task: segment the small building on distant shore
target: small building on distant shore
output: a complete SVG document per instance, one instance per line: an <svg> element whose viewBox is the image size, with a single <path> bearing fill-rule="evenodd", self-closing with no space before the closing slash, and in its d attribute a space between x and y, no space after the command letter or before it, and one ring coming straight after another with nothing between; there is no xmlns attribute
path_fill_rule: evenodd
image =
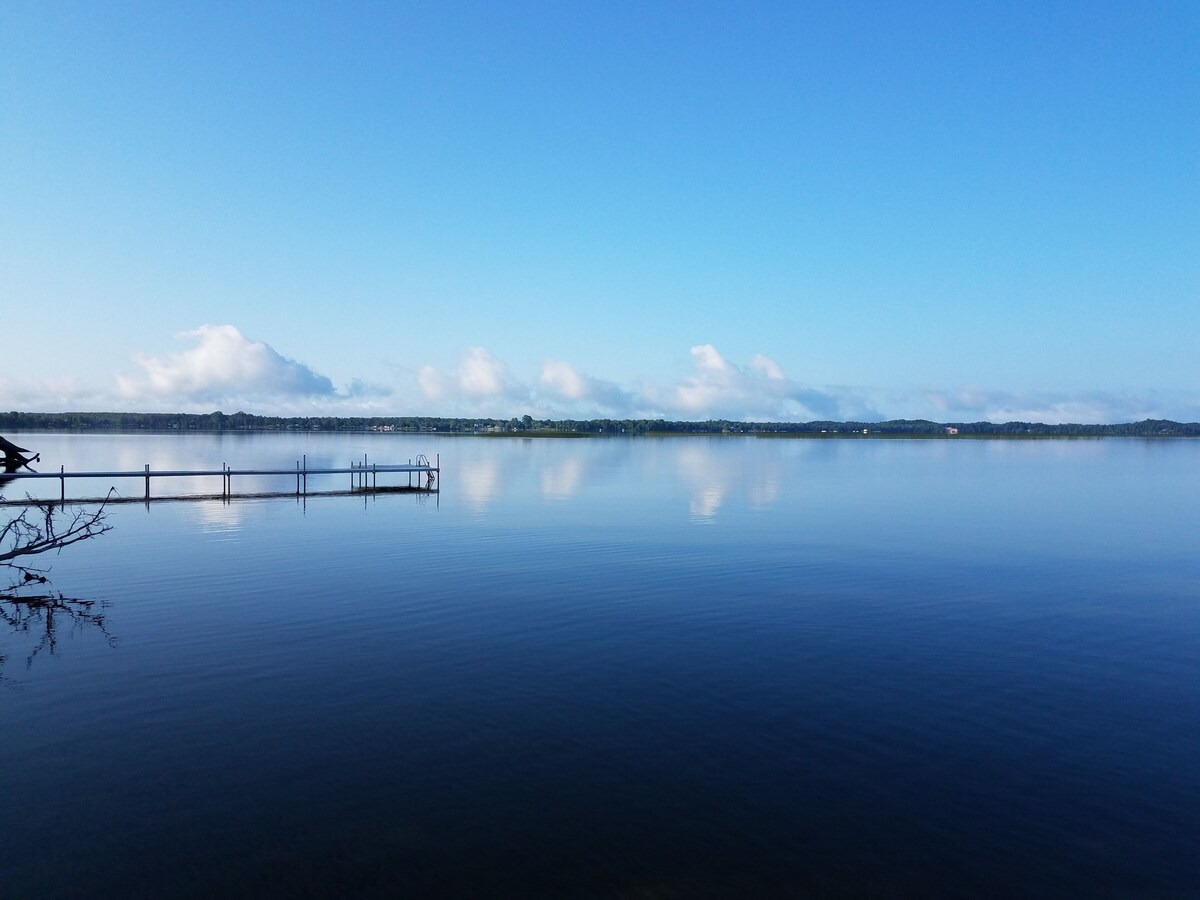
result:
<svg viewBox="0 0 1200 900"><path fill-rule="evenodd" d="M952 426L947 426L945 429L945 433L948 435L958 435L959 431L956 427Z"/></svg>

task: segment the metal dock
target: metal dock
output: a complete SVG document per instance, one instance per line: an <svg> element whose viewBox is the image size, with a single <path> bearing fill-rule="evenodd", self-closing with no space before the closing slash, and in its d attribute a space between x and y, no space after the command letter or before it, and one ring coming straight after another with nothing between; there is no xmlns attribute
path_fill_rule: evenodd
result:
<svg viewBox="0 0 1200 900"><path fill-rule="evenodd" d="M439 492L440 454L432 462L422 453L414 459L405 464L382 464L369 462L364 454L362 462L351 462L348 467L308 468L306 456L296 462L295 468L258 468L234 469L223 463L221 469L152 469L147 462L143 470L123 471L91 471L67 472L63 466L58 473L26 471L4 477L4 481L20 479L58 479L60 483L60 502L67 502L66 484L68 479L141 479L144 484L144 496L140 499L147 503L154 499L187 499L183 497L152 497L151 482L157 478L221 478L220 494L188 495L200 499L216 496L229 501L234 495L232 478L248 476L285 476L295 478L295 496L300 497L318 493L354 493L409 492L435 494ZM330 476L345 475L349 477L349 491L309 492L308 476ZM268 493L250 493L237 496L291 496L291 490ZM406 476L407 484L388 484L387 476ZM0 505L26 505L31 501L4 499ZM379 484L379 475L385 476L384 485Z"/></svg>

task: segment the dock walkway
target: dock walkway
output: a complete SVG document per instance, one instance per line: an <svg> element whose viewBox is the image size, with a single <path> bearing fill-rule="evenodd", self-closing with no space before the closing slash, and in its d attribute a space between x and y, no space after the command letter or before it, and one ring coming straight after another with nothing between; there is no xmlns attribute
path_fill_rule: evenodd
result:
<svg viewBox="0 0 1200 900"><path fill-rule="evenodd" d="M348 475L350 482L349 493L407 490L425 493L437 493L440 474L440 453L432 464L422 453L406 464L389 464L369 463L365 454L361 463L352 461L348 467L331 467L309 468L305 457L296 462L295 468L257 468L235 469L223 463L221 469L152 469L147 462L143 470L121 471L114 470L69 472L60 466L60 472L22 472L4 479L58 479L60 483L60 502L67 502L66 484L68 479L142 479L144 483L144 502L152 500L151 481L157 478L221 478L221 499L230 499L233 495L233 476L282 476L295 477L295 496L308 496L308 476ZM379 475L407 475L407 486L379 484ZM0 505L23 505L29 501L4 499Z"/></svg>

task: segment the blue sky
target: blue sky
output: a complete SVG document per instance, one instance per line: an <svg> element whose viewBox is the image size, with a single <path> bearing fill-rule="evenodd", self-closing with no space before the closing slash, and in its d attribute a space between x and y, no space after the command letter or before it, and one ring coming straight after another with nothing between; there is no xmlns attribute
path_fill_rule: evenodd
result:
<svg viewBox="0 0 1200 900"><path fill-rule="evenodd" d="M778 419L926 417L941 420L1121 421L1152 416L1200 420L1200 7L1194 3L504 3L7 3L0 5L0 298L6 335L0 409L258 411L262 413Z"/></svg>

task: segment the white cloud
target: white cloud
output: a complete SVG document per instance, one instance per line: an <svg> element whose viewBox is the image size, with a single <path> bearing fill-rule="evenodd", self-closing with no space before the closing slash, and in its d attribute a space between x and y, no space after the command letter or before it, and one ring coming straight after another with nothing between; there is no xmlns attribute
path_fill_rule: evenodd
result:
<svg viewBox="0 0 1200 900"><path fill-rule="evenodd" d="M579 372L568 363L560 360L546 359L538 382L543 401L551 405L563 401L569 402L575 409L573 417L596 414L604 416L625 416L638 406L634 396L614 383L590 377Z"/></svg>
<svg viewBox="0 0 1200 900"><path fill-rule="evenodd" d="M737 372L736 368L725 360L712 344L707 344L692 347L690 351L699 369L715 373L723 377L733 376Z"/></svg>
<svg viewBox="0 0 1200 900"><path fill-rule="evenodd" d="M457 375L460 386L464 393L473 396L488 397L503 396L511 386L506 364L502 363L481 347L474 347L469 349L459 367Z"/></svg>
<svg viewBox="0 0 1200 900"><path fill-rule="evenodd" d="M191 349L164 357L141 355L134 358L142 373L138 376L116 375L120 396L130 400L180 400L218 404L230 398L259 399L329 398L337 394L330 379L315 372L308 366L285 357L263 342L247 339L233 325L205 326L180 334L178 338L194 340L195 344Z"/></svg>
<svg viewBox="0 0 1200 900"><path fill-rule="evenodd" d="M539 384L549 393L567 400L577 401L586 398L589 392L589 387L586 378L582 375L567 362L548 359L544 362Z"/></svg>
<svg viewBox="0 0 1200 900"><path fill-rule="evenodd" d="M430 415L479 415L502 418L529 413L542 418L586 418L630 415L637 406L637 398L613 383L587 376L565 361L546 359L535 383L529 384L515 377L507 365L482 347L470 347L465 350L457 367L451 371L443 371L432 365L424 365L416 371L417 386L428 403Z"/></svg>
<svg viewBox="0 0 1200 900"><path fill-rule="evenodd" d="M838 418L845 414L845 405L833 394L806 387L787 378L774 360L760 354L753 357L745 370L726 360L712 344L704 344L691 348L695 371L664 395L670 413L690 417L711 418L788 420Z"/></svg>
<svg viewBox="0 0 1200 900"><path fill-rule="evenodd" d="M749 360L749 368L759 372L771 380L784 380L785 377L782 370L776 362L761 354L757 354Z"/></svg>
<svg viewBox="0 0 1200 900"><path fill-rule="evenodd" d="M427 399L444 401L451 408L458 408L462 403L480 409L492 406L497 408L495 415L504 415L496 401L516 402L528 398L528 390L511 376L506 364L492 356L484 347L468 347L454 372L444 373L429 365L422 366L417 373L418 386Z"/></svg>

